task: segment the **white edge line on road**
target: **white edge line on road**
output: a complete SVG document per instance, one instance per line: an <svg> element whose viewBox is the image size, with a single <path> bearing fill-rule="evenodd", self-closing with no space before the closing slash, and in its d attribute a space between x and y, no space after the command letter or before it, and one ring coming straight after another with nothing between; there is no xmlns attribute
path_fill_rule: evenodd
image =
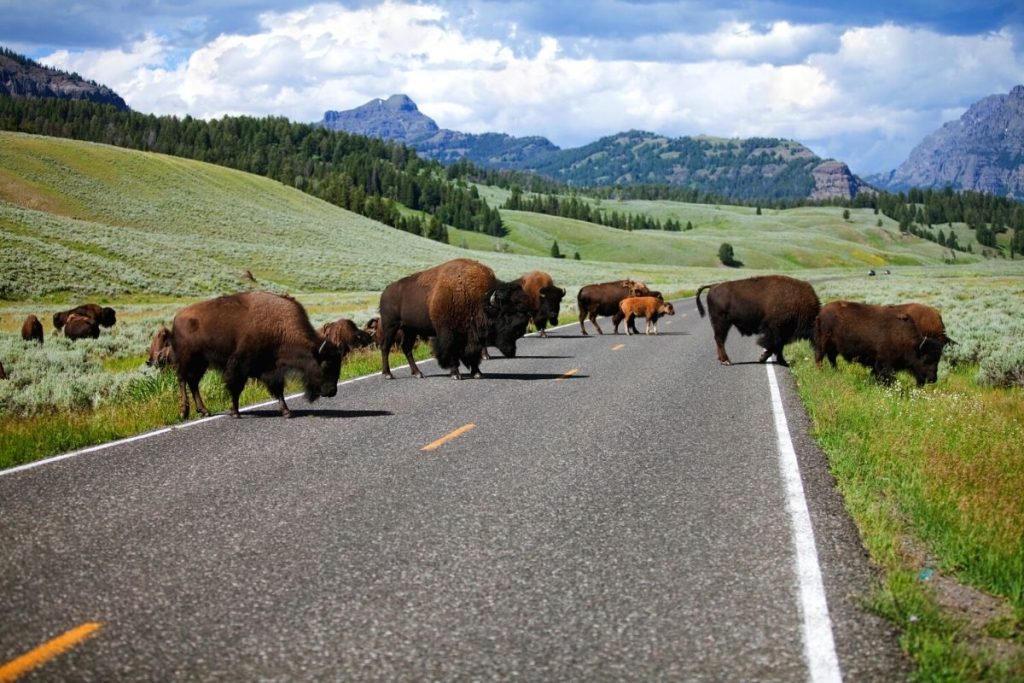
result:
<svg viewBox="0 0 1024 683"><path fill-rule="evenodd" d="M809 670L809 680L815 683L830 683L842 681L832 630L812 526L796 457L773 364L766 364L769 382L783 478L786 486L787 508L790 516L796 555L796 570L799 587L800 604L803 616L803 635L805 655Z"/></svg>
<svg viewBox="0 0 1024 683"><path fill-rule="evenodd" d="M227 416L223 413L181 424L165 427L134 436L81 449L25 464L0 471L0 477L10 475L86 454L154 437L171 431L185 429L214 420L223 418ZM239 412L245 412L267 406L276 404L276 399L241 408ZM376 376L377 372L339 382L339 387ZM572 322L549 329L554 330L569 327L576 323ZM297 393L286 397L286 400L297 398L304 394ZM419 362L428 363L437 360L431 357ZM399 370L410 367L404 365L392 369ZM524 336L534 337L539 335L535 332Z"/></svg>

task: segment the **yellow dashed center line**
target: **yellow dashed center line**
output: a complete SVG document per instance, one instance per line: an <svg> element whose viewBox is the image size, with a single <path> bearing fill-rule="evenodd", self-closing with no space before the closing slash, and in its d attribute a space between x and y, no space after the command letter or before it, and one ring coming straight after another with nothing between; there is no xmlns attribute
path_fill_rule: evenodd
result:
<svg viewBox="0 0 1024 683"><path fill-rule="evenodd" d="M459 428L423 447L420 451L431 451L436 449L448 442L469 431L475 427L475 424L471 423Z"/></svg>
<svg viewBox="0 0 1024 683"><path fill-rule="evenodd" d="M555 380L556 381L560 381L568 378L574 375L579 372L579 368L575 368L570 370Z"/></svg>
<svg viewBox="0 0 1024 683"><path fill-rule="evenodd" d="M6 664L0 665L0 683L8 683L53 659L93 635L103 626L99 622L89 622L75 628L55 638Z"/></svg>
<svg viewBox="0 0 1024 683"><path fill-rule="evenodd" d="M612 347L611 351L616 351L621 349L625 347L625 343L621 343L614 346Z"/></svg>

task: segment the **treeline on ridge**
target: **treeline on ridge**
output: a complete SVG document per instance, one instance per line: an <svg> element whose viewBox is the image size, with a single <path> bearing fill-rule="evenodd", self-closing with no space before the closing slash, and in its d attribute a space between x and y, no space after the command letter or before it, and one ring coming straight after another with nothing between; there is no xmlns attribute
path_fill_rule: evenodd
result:
<svg viewBox="0 0 1024 683"><path fill-rule="evenodd" d="M51 98L32 99L0 96L0 129L108 144L125 148L172 155L212 163L267 177L391 226L440 241L448 241L445 225L501 237L505 232L498 209L489 207L474 188L456 181L439 162L423 160L405 145L326 129L312 124L294 123L283 117L228 116L208 121L187 117L148 115L94 103ZM428 219L401 212L396 204L430 215Z"/></svg>

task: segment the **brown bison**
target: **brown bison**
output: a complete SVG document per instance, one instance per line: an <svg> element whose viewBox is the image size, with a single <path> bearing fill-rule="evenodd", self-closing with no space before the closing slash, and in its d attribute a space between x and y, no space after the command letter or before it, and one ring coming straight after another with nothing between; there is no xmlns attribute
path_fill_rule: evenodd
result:
<svg viewBox="0 0 1024 683"><path fill-rule="evenodd" d="M822 307L815 323L814 343L816 364L820 367L822 359L826 357L835 368L837 355L850 362L856 362L872 369L872 376L885 383L891 382L896 370L908 370L913 374L918 386L937 381L937 368L945 343L937 338L923 335L909 314L894 307L846 301L834 301Z"/></svg>
<svg viewBox="0 0 1024 683"><path fill-rule="evenodd" d="M303 306L291 297L256 291L237 293L190 305L176 313L171 330L171 343L177 364L182 419L187 419L190 406L185 386L190 390L198 413L210 415L199 393L199 382L209 366L221 371L232 401L230 415L239 416L239 397L249 377L261 380L277 400L283 417L291 415L283 397L286 377L289 373L298 373L304 382L306 399L312 401L321 396L330 397L336 395L341 363L341 354L334 344L320 337L314 329Z"/></svg>
<svg viewBox="0 0 1024 683"><path fill-rule="evenodd" d="M700 317L706 316L700 297L702 292L708 288L707 301L719 362L725 365L732 364L725 350L725 340L732 325L744 336L759 334L758 343L764 350L758 361L763 363L774 355L780 365L789 366L783 355L784 346L794 340L811 338L815 319L820 309L820 302L813 288L809 283L786 276L768 275L701 286L696 292L696 304Z"/></svg>
<svg viewBox="0 0 1024 683"><path fill-rule="evenodd" d="M388 285L382 293L380 303L382 374L387 379L393 378L390 368L388 354L398 332L403 332L402 348L414 376L423 377L412 355L412 349L417 337L432 338L435 357L441 367L448 370L453 378L460 379L459 362L469 367L472 377L482 377L479 365L489 338L507 356L515 356L516 340L525 334L530 317L529 301L520 284L500 282L490 268L474 260L459 258L408 276Z"/></svg>
<svg viewBox="0 0 1024 683"><path fill-rule="evenodd" d="M2 362L0 362L0 380L4 380L8 379L8 377L4 369Z"/></svg>
<svg viewBox="0 0 1024 683"><path fill-rule="evenodd" d="M587 335L584 322L588 318L599 334L604 334L596 320L597 316L612 316L614 332L618 334L618 326L624 318L618 306L622 299L635 296L646 296L651 294L649 288L642 282L627 279L617 281L586 285L580 289L577 295L579 314L579 322L582 334Z"/></svg>
<svg viewBox="0 0 1024 683"><path fill-rule="evenodd" d="M556 287L550 275L541 271L531 271L516 280L522 287L529 299L531 320L542 337L546 336L546 328L548 324L557 325L560 309L560 304L566 293L565 289Z"/></svg>
<svg viewBox="0 0 1024 683"><path fill-rule="evenodd" d="M634 334L631 329L635 330L633 324L635 317L645 317L645 334L650 335L653 328L653 334L658 335L656 324L658 319L664 315L674 315L674 308L672 304L654 296L642 296L638 297L627 297L620 302L620 310L626 321L626 335Z"/></svg>
<svg viewBox="0 0 1024 683"><path fill-rule="evenodd" d="M174 366L176 362L174 351L172 345L172 332L166 327L161 325L159 329L153 336L146 364L158 368Z"/></svg>
<svg viewBox="0 0 1024 683"><path fill-rule="evenodd" d="M42 344L44 340L44 334L43 325L35 315L31 314L26 317L23 323L21 330L21 336L24 341L34 341Z"/></svg>
<svg viewBox="0 0 1024 683"><path fill-rule="evenodd" d="M66 311L55 313L53 317L53 322L55 329L59 330L63 328L70 316L77 315L89 318L96 322L98 326L107 327L112 327L116 322L116 313L114 309L109 307L102 307L97 304L90 303L81 305Z"/></svg>
<svg viewBox="0 0 1024 683"><path fill-rule="evenodd" d="M94 319L87 316L76 314L71 314L66 319L63 326L63 331L66 338L73 340L88 338L95 339L99 337L100 329L99 323Z"/></svg>
<svg viewBox="0 0 1024 683"><path fill-rule="evenodd" d="M369 333L359 327L350 319L343 318L336 321L324 324L318 330L319 334L324 338L329 340L336 345L343 356L353 349L372 346L373 340Z"/></svg>

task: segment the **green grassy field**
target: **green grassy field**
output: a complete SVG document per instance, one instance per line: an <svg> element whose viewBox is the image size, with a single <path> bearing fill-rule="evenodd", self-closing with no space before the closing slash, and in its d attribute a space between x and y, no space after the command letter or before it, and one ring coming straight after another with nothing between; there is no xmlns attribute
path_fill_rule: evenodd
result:
<svg viewBox="0 0 1024 683"><path fill-rule="evenodd" d="M793 371L822 446L870 552L887 577L872 604L900 625L922 680L1024 680L1024 603L1024 513L1021 508L1024 396L1024 261L960 254L948 265L949 252L928 241L899 235L896 224L867 210L854 210L846 221L840 208L763 209L664 202L601 202L601 208L693 222L694 230L681 233L626 232L582 222L523 212L502 212L510 234L502 239L450 229L450 246L394 230L271 181L208 164L72 141L0 132L0 358L12 379L0 383L0 468L177 422L177 399L173 378L143 365L151 334L187 302L253 287L291 293L306 306L315 325L344 316L361 323L374 314L381 289L396 278L459 256L478 258L507 280L540 268L569 290L561 321L574 320L575 291L583 284L633 276L670 295L689 293L704 283L781 271L813 282L823 302L841 297L878 303L917 300L938 306L957 345L947 349L938 384L918 390L902 382L891 389L875 385L860 367L842 364L838 372L814 368L807 345L795 347ZM119 323L96 339L72 343L52 333L51 314L86 300L116 307ZM1003 607L1000 616L969 629L933 588L941 580L979 592ZM42 348L22 341L17 331L29 312L42 319L48 338ZM379 371L375 354L357 354L346 361L345 377ZM227 398L213 372L203 382L212 410L224 409ZM744 268L730 269L718 264L718 246L730 242ZM481 194L496 206L508 196L504 190L480 187ZM251 384L242 399L250 403L267 398L264 389ZM549 258L551 242L557 240L564 259ZM892 275L865 276L868 269L891 269ZM935 571L936 582L917 578L924 570ZM971 236L957 228L962 245Z"/></svg>

